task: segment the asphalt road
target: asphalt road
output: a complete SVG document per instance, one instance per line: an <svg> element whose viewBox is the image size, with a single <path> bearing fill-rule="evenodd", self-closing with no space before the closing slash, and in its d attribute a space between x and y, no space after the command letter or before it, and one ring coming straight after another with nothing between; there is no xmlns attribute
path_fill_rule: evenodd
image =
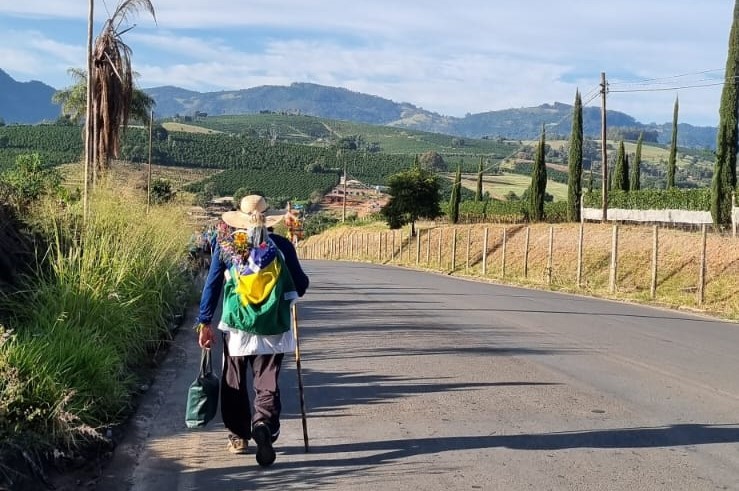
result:
<svg viewBox="0 0 739 491"><path fill-rule="evenodd" d="M225 452L226 432L219 419L203 431L187 430L184 425L185 393L197 370L199 351L192 331L182 331L157 380L144 401L126 441L119 446L96 489L148 491L283 489L401 490L526 489L662 489L666 490L739 489L739 325L688 314L575 296L493 285L385 266L309 261L304 263L313 285L299 307L303 375L311 452L304 452L294 360L285 364L281 379L284 409L282 435L277 445L277 462L267 470L257 467L253 453L237 456Z"/></svg>

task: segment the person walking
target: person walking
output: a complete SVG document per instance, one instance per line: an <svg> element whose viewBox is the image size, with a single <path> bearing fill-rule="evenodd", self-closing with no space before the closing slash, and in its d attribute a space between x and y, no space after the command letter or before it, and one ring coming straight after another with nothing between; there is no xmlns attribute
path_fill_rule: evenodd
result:
<svg viewBox="0 0 739 491"><path fill-rule="evenodd" d="M281 400L278 380L284 354L295 351L296 342L292 329L292 304L306 292L310 281L301 266L291 241L267 230L283 217L267 215L268 205L263 196L250 195L243 198L238 209L224 213L216 235L212 239L212 259L201 297L197 328L199 346L210 349L216 340L212 324L220 294L223 290L222 312L217 328L223 335L223 369L221 379L221 411L223 422L229 433L227 448L233 454L247 454L248 441L253 438L257 445L256 460L263 467L271 465L276 457L273 445L280 433ZM253 411L247 388L247 369L251 369L254 392Z"/></svg>

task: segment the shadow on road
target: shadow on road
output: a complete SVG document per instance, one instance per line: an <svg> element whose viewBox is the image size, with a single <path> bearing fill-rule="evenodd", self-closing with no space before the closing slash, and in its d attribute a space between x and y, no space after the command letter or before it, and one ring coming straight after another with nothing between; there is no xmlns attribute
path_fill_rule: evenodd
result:
<svg viewBox="0 0 739 491"><path fill-rule="evenodd" d="M538 450L553 451L582 448L599 449L633 449L653 447L672 447L739 442L739 425L728 425L679 424L661 427L620 428L578 432L509 435L467 436L440 438L406 439L313 446L310 453L305 454L302 446L282 447L279 453L283 455L303 455L302 460L279 461L273 467L263 471L250 465L245 466L198 471L197 481L216 483L220 481L229 489L271 489L295 487L307 488L330 485L338 480L346 483L351 482L351 475L358 476L381 473L378 467L388 465L396 470L406 459L448 452L501 448L520 450ZM424 469L427 474L442 474L448 471L443 465ZM413 464L405 464L411 471Z"/></svg>

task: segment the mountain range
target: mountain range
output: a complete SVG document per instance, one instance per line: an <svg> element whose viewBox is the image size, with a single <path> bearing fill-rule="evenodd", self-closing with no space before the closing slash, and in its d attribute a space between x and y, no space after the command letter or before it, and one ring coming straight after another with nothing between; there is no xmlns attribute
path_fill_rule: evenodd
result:
<svg viewBox="0 0 739 491"><path fill-rule="evenodd" d="M31 124L41 122L45 120L56 120L60 113L60 107L52 102L52 97L56 89L39 81L18 82L0 68L0 117L7 123L18 123Z"/></svg>
<svg viewBox="0 0 739 491"><path fill-rule="evenodd" d="M380 125L386 125L470 138L486 138L530 139L537 138L544 124L548 133L567 137L570 133L572 105L557 102L534 107L510 109L469 114L462 118L447 116L428 111L406 102L399 103L377 96L351 91L347 89L307 83L294 83L288 86L262 86L239 90L212 92L198 92L170 86L143 89L156 100L155 113L158 118L194 115L229 115L265 112L283 112ZM0 68L0 117L7 123L33 123L57 119L60 112L59 107L50 101L55 89L38 81L22 83L14 80ZM633 135L643 131L647 140L663 144L669 144L673 124L643 124L625 113L609 110L607 114L609 131L614 138L634 139ZM695 126L683 123L678 126L678 145L684 147L715 148L717 128ZM599 139L601 128L601 116L599 107L584 107L583 112L584 135Z"/></svg>

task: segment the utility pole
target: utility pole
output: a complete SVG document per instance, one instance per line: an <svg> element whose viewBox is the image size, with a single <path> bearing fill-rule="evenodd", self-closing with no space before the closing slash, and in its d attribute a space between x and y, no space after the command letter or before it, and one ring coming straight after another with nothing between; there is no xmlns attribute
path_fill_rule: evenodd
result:
<svg viewBox="0 0 739 491"><path fill-rule="evenodd" d="M150 115L149 134L148 164L147 189L147 207L146 212L148 215L151 202L151 188L152 166L152 151L153 115L154 113L152 108Z"/></svg>
<svg viewBox="0 0 739 491"><path fill-rule="evenodd" d="M602 160L602 222L607 223L608 195L608 167L607 158L606 135L606 129L607 125L606 120L606 99L607 85L605 72L601 72L601 79L602 111L602 126L601 130L602 150L601 154Z"/></svg>
<svg viewBox="0 0 739 491"><path fill-rule="evenodd" d="M93 154L92 147L93 138L92 131L92 100L93 96L92 77L93 64L92 59L93 30L94 8L94 0L89 0L88 24L87 39L87 77L86 100L85 137L85 158L83 196L83 223L86 223L89 209L89 190L90 172L92 165Z"/></svg>

